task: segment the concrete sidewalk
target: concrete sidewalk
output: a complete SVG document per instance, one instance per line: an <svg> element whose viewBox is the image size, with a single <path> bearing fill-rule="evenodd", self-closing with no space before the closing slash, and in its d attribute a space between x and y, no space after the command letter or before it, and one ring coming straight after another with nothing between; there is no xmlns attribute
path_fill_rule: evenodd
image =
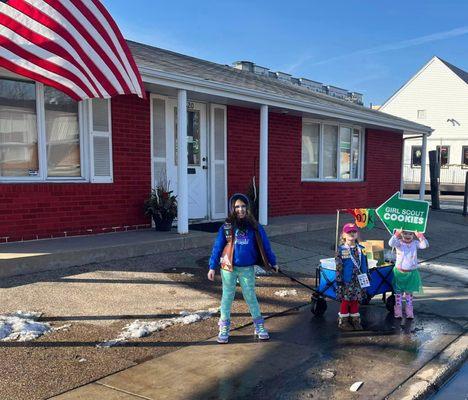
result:
<svg viewBox="0 0 468 400"><path fill-rule="evenodd" d="M336 329L336 313L339 305L330 303L332 309L322 320L312 319L309 307L275 316L266 321L272 335L271 341L261 343L253 339L251 325L233 332L229 345L220 345L213 339L193 345L130 368L54 398L58 400L101 399L171 399L300 399L313 398L356 399L355 395L348 390L355 381L363 381L364 385L359 391L359 398L383 398L414 374L446 347L463 335L463 329L457 324L447 321L434 321L424 315L413 327L411 322L404 328L414 333L410 338L400 330L399 322L389 317L383 307L369 306L363 310L364 320L369 321L365 332L341 332ZM435 331L444 330L444 336L436 338Z"/></svg>
<svg viewBox="0 0 468 400"><path fill-rule="evenodd" d="M178 235L174 229L170 232L160 232L153 230L146 229L134 231L110 233L95 235L41 240L22 242L16 242L0 244L0 278L2 278L99 262L103 262L139 256L155 254L172 251L187 250L207 246L212 244L216 234L197 231L191 231L186 235ZM270 223L266 228L270 237L281 235L331 228L335 225L335 215L297 215L295 216L271 218Z"/></svg>

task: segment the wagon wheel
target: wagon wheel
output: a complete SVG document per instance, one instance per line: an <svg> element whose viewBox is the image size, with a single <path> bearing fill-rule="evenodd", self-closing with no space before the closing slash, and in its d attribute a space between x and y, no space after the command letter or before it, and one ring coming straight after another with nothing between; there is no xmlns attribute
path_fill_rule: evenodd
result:
<svg viewBox="0 0 468 400"><path fill-rule="evenodd" d="M322 316L325 312L327 308L327 304L324 298L312 296L311 301L311 312L316 316Z"/></svg>
<svg viewBox="0 0 468 400"><path fill-rule="evenodd" d="M395 298L394 294L393 294L386 298L386 302L385 302L387 310L390 312L393 312L395 304Z"/></svg>

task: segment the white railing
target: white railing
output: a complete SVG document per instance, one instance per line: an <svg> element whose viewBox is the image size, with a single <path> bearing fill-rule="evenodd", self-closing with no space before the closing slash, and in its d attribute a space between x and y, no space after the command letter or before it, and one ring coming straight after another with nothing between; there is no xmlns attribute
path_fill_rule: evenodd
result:
<svg viewBox="0 0 468 400"><path fill-rule="evenodd" d="M453 184L460 185L465 183L466 175L467 170L468 172L468 166L459 164L451 164L440 168L440 184ZM413 167L409 164L404 164L404 169L403 174L405 183L419 183L421 174L421 167ZM430 176L429 165L426 165L426 183L430 183Z"/></svg>

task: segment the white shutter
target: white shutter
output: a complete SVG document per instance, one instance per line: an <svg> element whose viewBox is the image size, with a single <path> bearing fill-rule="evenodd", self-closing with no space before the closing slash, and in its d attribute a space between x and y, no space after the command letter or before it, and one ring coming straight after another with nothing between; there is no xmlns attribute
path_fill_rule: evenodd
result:
<svg viewBox="0 0 468 400"><path fill-rule="evenodd" d="M111 121L111 114L110 99L93 99L89 102L90 106L89 110L90 134L90 138L91 182L96 183L113 183L112 146Z"/></svg>
<svg viewBox="0 0 468 400"><path fill-rule="evenodd" d="M211 219L217 219L225 218L227 215L227 118L226 116L227 110L225 106L217 105L211 105L210 120L210 133L211 137L210 156L211 207Z"/></svg>
<svg viewBox="0 0 468 400"><path fill-rule="evenodd" d="M166 137L167 125L169 120L166 115L167 113L166 99L152 95L151 122L151 127L152 135L151 139L152 147L152 153L153 169L152 173L153 177L152 182L153 183L152 188L156 188L159 182L167 180L166 161L167 148Z"/></svg>

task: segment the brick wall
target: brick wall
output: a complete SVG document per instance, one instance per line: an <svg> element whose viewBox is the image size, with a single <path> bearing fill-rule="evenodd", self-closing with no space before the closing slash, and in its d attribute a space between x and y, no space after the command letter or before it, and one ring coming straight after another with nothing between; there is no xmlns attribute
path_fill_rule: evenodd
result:
<svg viewBox="0 0 468 400"><path fill-rule="evenodd" d="M275 216L292 214L333 213L337 208L360 207L376 207L393 193L399 191L402 141L402 134L393 132L368 129L366 133L366 148L365 181L350 183L301 182L301 137L302 121L300 117L270 113L269 118L269 216ZM259 133L260 111L238 107L228 107L228 194L246 191L251 177L255 173L258 182Z"/></svg>
<svg viewBox="0 0 468 400"><path fill-rule="evenodd" d="M28 240L40 238L57 237L98 233L149 226L149 219L143 215L142 206L151 186L150 141L150 123L149 100L142 100L134 96L120 96L112 100L114 184L65 183L0 184L0 241ZM295 214L335 212L336 208L377 206L399 189L402 141L402 134L368 129L366 137L366 153L365 182L353 183L321 183L301 182L301 137L302 121L300 117L269 113L269 216ZM246 191L253 175L258 178L260 110L229 106L227 114L228 140L228 194Z"/></svg>
<svg viewBox="0 0 468 400"><path fill-rule="evenodd" d="M142 209L143 203L150 190L151 185L149 100L142 100L134 96L119 96L112 100L112 114L114 177L114 184L66 183L0 184L0 237L2 241L25 240L50 237L61 237L65 235L78 235L136 228L150 223L144 215Z"/></svg>
<svg viewBox="0 0 468 400"><path fill-rule="evenodd" d="M258 180L259 150L260 111L252 109L231 106L227 108L227 155L228 193L228 197L234 193L239 192L245 193L254 174Z"/></svg>
<svg viewBox="0 0 468 400"><path fill-rule="evenodd" d="M400 190L401 167L403 146L403 137L401 133L390 132L381 130L367 129L366 146L366 169L365 169L367 188L367 195L368 201L371 206L377 206L384 202L385 200L396 192Z"/></svg>

